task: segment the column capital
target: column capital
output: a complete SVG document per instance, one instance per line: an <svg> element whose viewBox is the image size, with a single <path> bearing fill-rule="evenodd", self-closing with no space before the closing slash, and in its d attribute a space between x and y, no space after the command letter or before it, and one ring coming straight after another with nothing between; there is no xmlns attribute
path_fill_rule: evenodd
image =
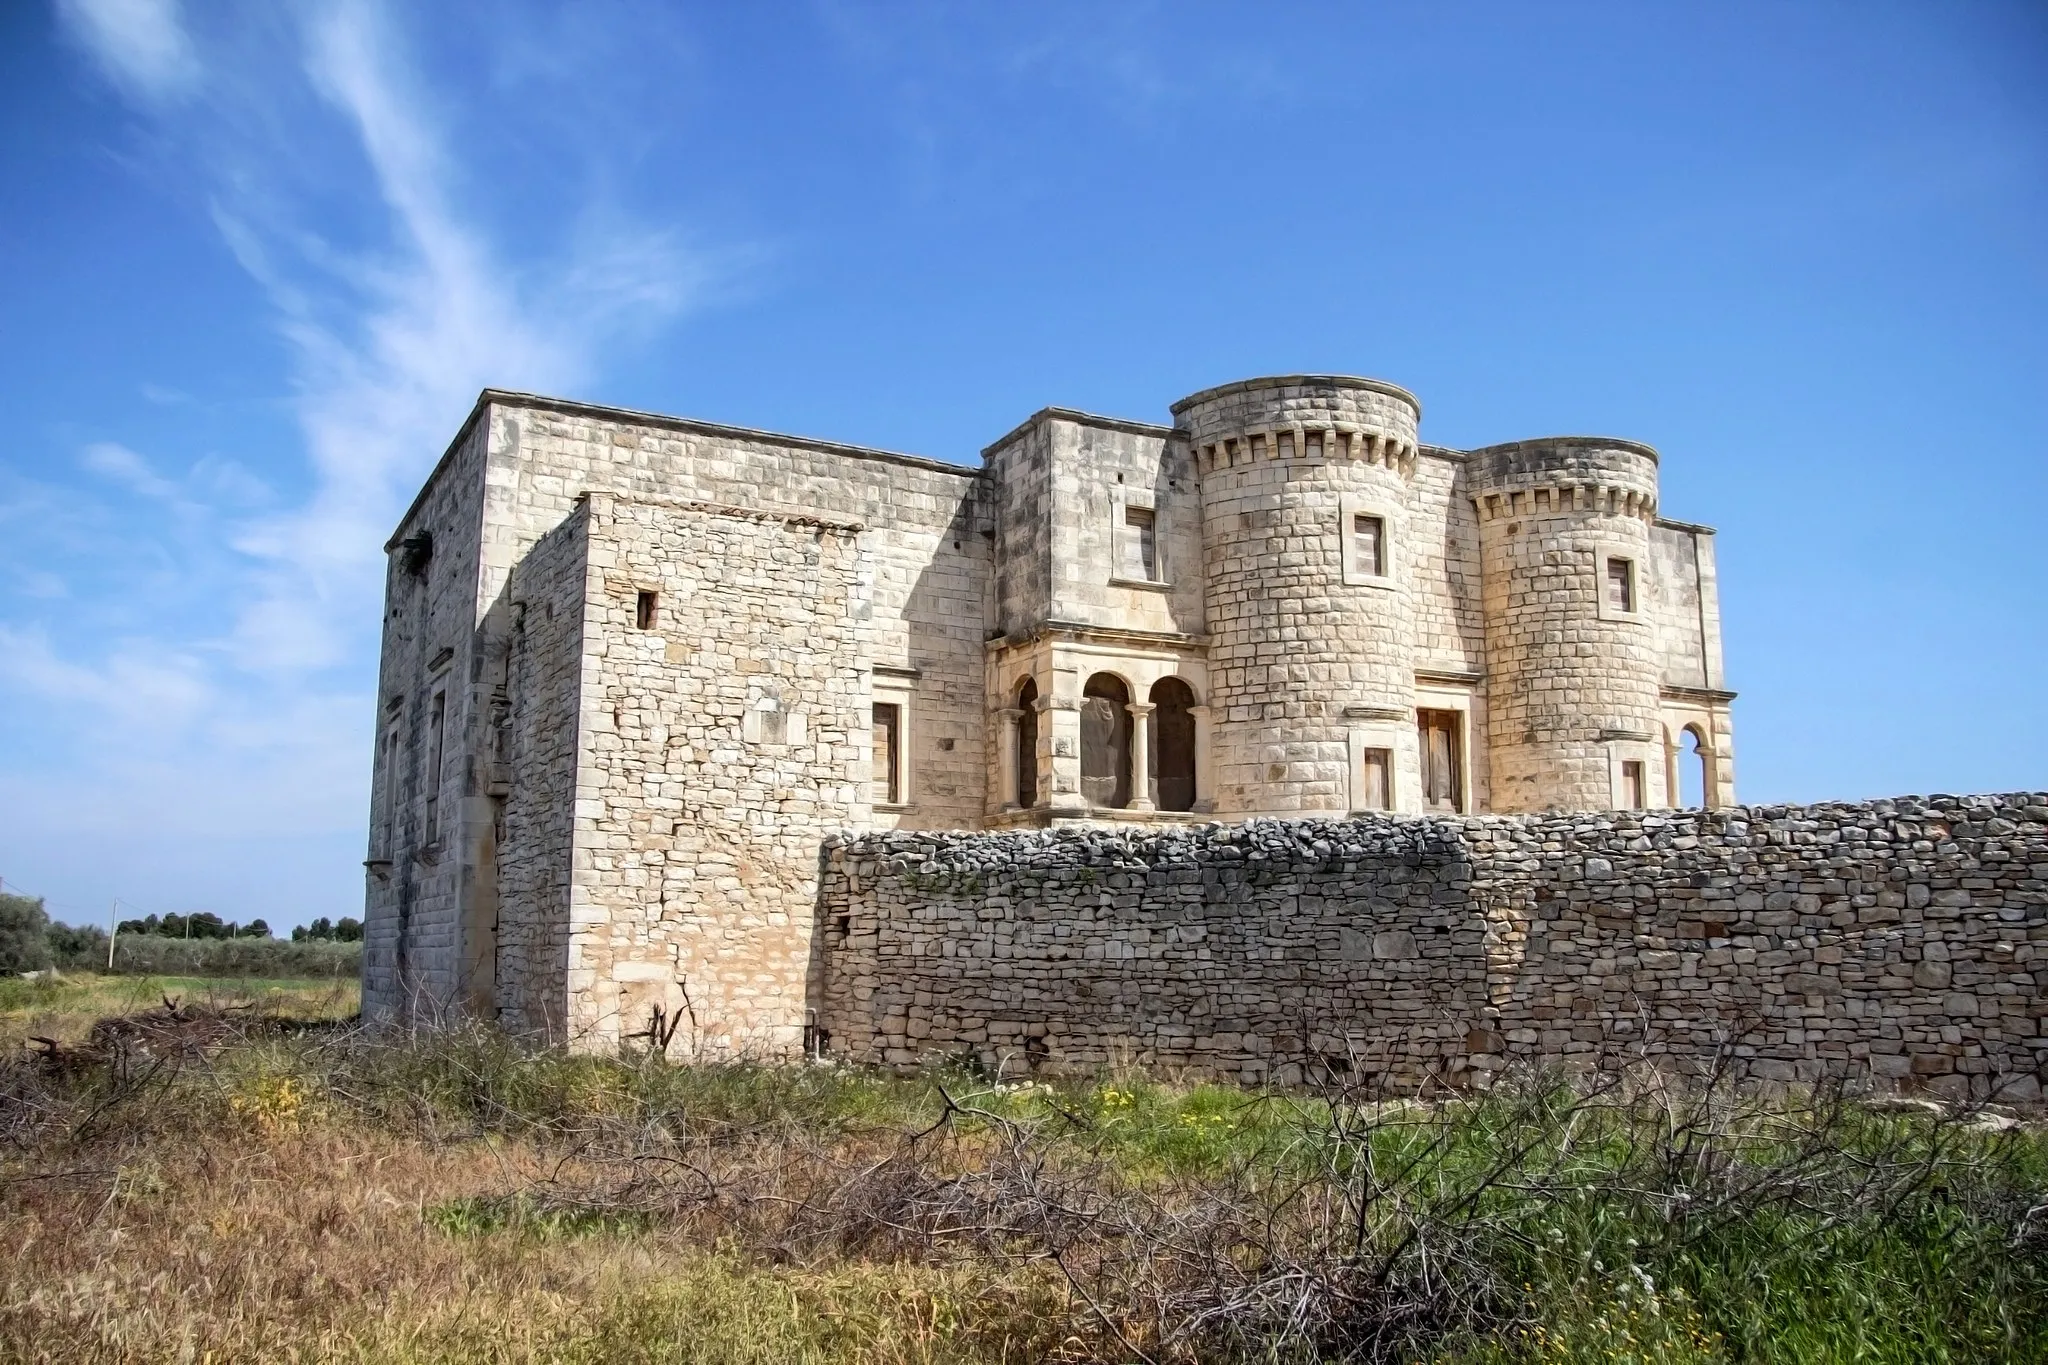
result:
<svg viewBox="0 0 2048 1365"><path fill-rule="evenodd" d="M1017 724L1025 713L1022 709L1013 707L998 709L996 713L999 719L1008 724L1013 725Z"/></svg>
<svg viewBox="0 0 2048 1365"><path fill-rule="evenodd" d="M1147 702L1126 702L1126 708L1133 717L1142 718L1151 714L1156 710L1156 704Z"/></svg>

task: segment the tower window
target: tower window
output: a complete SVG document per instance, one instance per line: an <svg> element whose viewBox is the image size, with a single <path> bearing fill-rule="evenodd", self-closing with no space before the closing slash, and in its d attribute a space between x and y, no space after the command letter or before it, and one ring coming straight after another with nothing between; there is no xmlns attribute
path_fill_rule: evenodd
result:
<svg viewBox="0 0 2048 1365"><path fill-rule="evenodd" d="M1127 578L1145 581L1159 581L1155 513L1151 508L1126 507L1125 512L1125 529L1121 575Z"/></svg>
<svg viewBox="0 0 2048 1365"><path fill-rule="evenodd" d="M901 733L902 706L896 703L875 703L872 709L872 804L891 806L903 804Z"/></svg>
<svg viewBox="0 0 2048 1365"><path fill-rule="evenodd" d="M1639 760L1626 760L1621 763L1622 793L1625 808L1641 810L1646 807L1645 763Z"/></svg>
<svg viewBox="0 0 2048 1365"><path fill-rule="evenodd" d="M1631 615L1636 611L1637 591L1634 561L1621 557L1609 557L1606 562L1606 602L1611 611Z"/></svg>
<svg viewBox="0 0 2048 1365"><path fill-rule="evenodd" d="M652 630L657 623L658 603L658 594L653 591L644 590L637 593L635 618L637 628L641 630Z"/></svg>
<svg viewBox="0 0 2048 1365"><path fill-rule="evenodd" d="M1353 573L1364 577L1384 577L1386 572L1385 553L1385 522L1382 517L1366 514L1355 514L1351 520L1351 557Z"/></svg>

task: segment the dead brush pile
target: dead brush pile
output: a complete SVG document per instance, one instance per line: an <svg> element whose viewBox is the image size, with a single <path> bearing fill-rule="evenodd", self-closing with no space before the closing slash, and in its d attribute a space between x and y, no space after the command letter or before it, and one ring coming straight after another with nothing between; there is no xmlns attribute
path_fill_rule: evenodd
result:
<svg viewBox="0 0 2048 1365"><path fill-rule="evenodd" d="M0 1081L0 1235L25 1251L0 1276L0 1354L67 1359L160 1359L140 1342L215 1353L414 1359L1404 1361L2048 1359L2048 1138L1989 1111L1862 1103L1839 1087L1795 1095L1745 1090L1720 1070L1692 1077L1517 1078L1485 1094L1398 1099L1346 1081L1285 1095L1120 1079L1003 1086L962 1072L900 1079L817 1066L685 1065L534 1050L482 1029L409 1036L291 1030L243 1016L184 1027L130 1020L80 1050L14 1059Z"/></svg>

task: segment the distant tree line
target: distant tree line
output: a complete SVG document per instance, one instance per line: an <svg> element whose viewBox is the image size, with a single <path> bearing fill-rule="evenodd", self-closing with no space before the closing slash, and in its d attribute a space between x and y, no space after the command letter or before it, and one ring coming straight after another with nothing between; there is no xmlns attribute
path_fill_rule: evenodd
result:
<svg viewBox="0 0 2048 1365"><path fill-rule="evenodd" d="M363 927L360 921L353 917L345 916L331 923L327 917L322 916L315 919L308 925L293 928L291 935L292 942L314 941L319 942L330 941L347 943L360 942L363 936Z"/></svg>
<svg viewBox="0 0 2048 1365"><path fill-rule="evenodd" d="M189 915L182 915L174 912L160 917L154 913L142 918L119 921L117 934L155 935L172 938L192 939L269 938L271 932L265 920L259 918L242 925L225 922L213 912L199 912Z"/></svg>
<svg viewBox="0 0 2048 1365"><path fill-rule="evenodd" d="M0 975L39 972L53 967L66 971L109 971L134 974L246 977L346 977L360 972L361 922L348 916L332 924L324 917L294 931L289 942L275 938L261 919L244 926L228 925L212 914L149 916L120 923L112 946L105 929L52 922L40 898L0 893Z"/></svg>

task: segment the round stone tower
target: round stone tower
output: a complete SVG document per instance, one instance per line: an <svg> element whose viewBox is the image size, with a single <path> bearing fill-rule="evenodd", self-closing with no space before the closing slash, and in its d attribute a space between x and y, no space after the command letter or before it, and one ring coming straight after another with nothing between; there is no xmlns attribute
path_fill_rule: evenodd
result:
<svg viewBox="0 0 2048 1365"><path fill-rule="evenodd" d="M1175 424L1185 432L1200 471L1215 805L1223 815L1343 812L1351 805L1347 717L1409 715L1414 704L1413 613L1401 529L1417 452L1418 401L1402 388L1376 380L1335 376L1290 376L1243 381L1199 392L1174 405Z"/></svg>
<svg viewBox="0 0 2048 1365"><path fill-rule="evenodd" d="M1664 789L1662 746L1653 742L1659 727L1660 673L1649 603L1650 530L1657 501L1658 455L1647 445L1609 438L1557 437L1506 443L1469 452L1466 485L1479 517L1486 655L1490 807L1503 813L1544 809L1597 809L1650 803Z"/></svg>

